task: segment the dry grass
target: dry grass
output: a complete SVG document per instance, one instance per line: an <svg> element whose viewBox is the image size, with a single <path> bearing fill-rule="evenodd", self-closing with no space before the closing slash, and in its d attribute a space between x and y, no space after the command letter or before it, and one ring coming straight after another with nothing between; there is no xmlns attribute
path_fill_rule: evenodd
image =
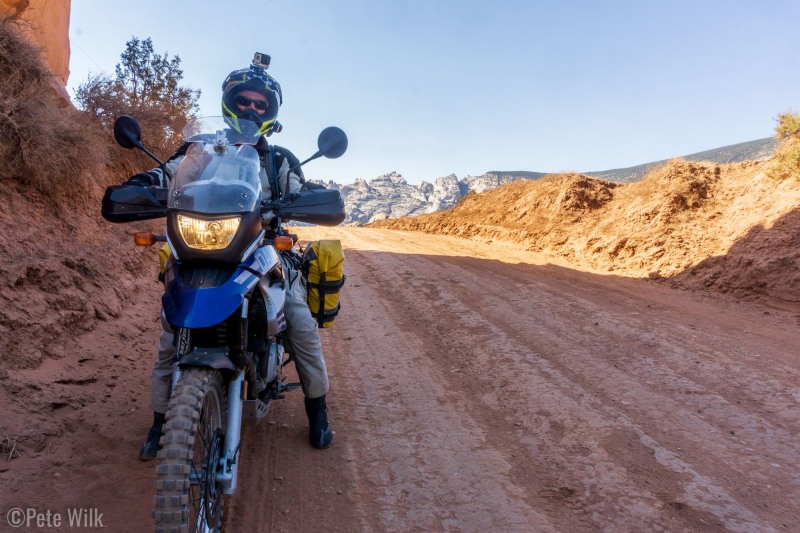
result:
<svg viewBox="0 0 800 533"><path fill-rule="evenodd" d="M76 198L83 195L102 166L109 142L101 137L101 131L85 114L76 110L59 98L51 87L52 75L42 60L40 51L22 37L15 22L0 19L0 180L14 180L37 191L50 199Z"/></svg>
<svg viewBox="0 0 800 533"><path fill-rule="evenodd" d="M10 436L0 426L0 432L2 432L2 440L0 440L0 460L4 459L8 462L15 458L20 456L19 450L17 448L17 438Z"/></svg>
<svg viewBox="0 0 800 533"><path fill-rule="evenodd" d="M776 136L781 140L793 139L800 140L800 114L790 111L778 115L778 125L776 128Z"/></svg>
<svg viewBox="0 0 800 533"><path fill-rule="evenodd" d="M779 148L774 157L773 162L767 172L769 176L781 180L792 178L796 179L800 181L800 140L794 139L789 139Z"/></svg>
<svg viewBox="0 0 800 533"><path fill-rule="evenodd" d="M775 154L766 174L775 179L780 180L792 178L800 180L800 114L790 111L778 115L778 124L775 129L777 138L783 141L782 145Z"/></svg>

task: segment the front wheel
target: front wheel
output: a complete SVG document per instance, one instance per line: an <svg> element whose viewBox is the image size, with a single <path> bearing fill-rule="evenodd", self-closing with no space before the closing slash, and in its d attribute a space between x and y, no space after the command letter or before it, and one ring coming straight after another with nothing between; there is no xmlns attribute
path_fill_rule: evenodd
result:
<svg viewBox="0 0 800 533"><path fill-rule="evenodd" d="M155 506L153 514L156 532L213 532L219 530L222 520L223 496L221 488L216 481L218 466L224 450L223 434L227 404L223 378L217 370L190 368L182 372L169 403L159 455L160 463L157 467Z"/></svg>

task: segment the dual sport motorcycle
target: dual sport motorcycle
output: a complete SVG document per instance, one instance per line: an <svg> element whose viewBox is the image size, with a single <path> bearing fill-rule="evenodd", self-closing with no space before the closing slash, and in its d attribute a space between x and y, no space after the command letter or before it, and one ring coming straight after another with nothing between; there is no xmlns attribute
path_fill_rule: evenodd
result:
<svg viewBox="0 0 800 533"><path fill-rule="evenodd" d="M167 189L126 184L108 187L102 202L102 217L117 224L166 217L166 236L137 232L135 242L142 246L165 240L172 251L164 271L163 315L175 334L177 354L171 381L171 393L161 443L153 514L157 531L219 531L225 498L236 491L243 420L263 420L272 402L301 384L285 384L281 369L292 360L283 347L285 289L287 281L280 254L292 252L296 239L285 231L281 223L292 220L335 227L345 219L344 204L338 190L312 189L279 201L262 201L261 164L256 147L260 137L241 132L258 131L257 125L241 120L236 131L220 117L209 117L191 122L183 132L189 145ZM318 136L318 152L302 163L290 158L294 170L317 157L337 158L345 152L348 139L342 130L330 126ZM114 127L115 140L126 149L139 148L166 168L143 144L137 120L127 116L118 118Z"/></svg>

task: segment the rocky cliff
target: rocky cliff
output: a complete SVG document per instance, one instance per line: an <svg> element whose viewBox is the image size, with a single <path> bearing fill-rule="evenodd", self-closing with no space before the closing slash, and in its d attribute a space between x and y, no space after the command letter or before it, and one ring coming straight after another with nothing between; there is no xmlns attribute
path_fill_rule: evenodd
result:
<svg viewBox="0 0 800 533"><path fill-rule="evenodd" d="M340 190L346 206L348 216L344 224L363 224L406 216L415 216L449 209L458 203L460 199L472 192L479 193L513 181L514 177L504 177L488 174L481 176L468 176L460 180L454 174L438 178L432 183L423 181L416 185L411 185L398 173L392 172L370 180L357 179L354 184L342 185L332 182L323 183L326 187Z"/></svg>
<svg viewBox="0 0 800 533"><path fill-rule="evenodd" d="M71 0L0 0L0 17L17 21L25 36L34 44L41 49L45 61L54 75L52 86L65 100L69 101L69 97L65 88L69 75L70 46L69 39L69 27Z"/></svg>

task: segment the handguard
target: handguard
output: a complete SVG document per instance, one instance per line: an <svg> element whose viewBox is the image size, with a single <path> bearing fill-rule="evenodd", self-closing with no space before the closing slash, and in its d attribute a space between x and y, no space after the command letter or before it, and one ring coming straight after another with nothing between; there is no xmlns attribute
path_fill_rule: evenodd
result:
<svg viewBox="0 0 800 533"><path fill-rule="evenodd" d="M276 201L262 203L262 214L271 211L277 216L284 220L292 220L326 226L336 226L345 220L346 216L344 203L339 191L334 189L315 189L298 193L294 193L285 199Z"/></svg>
<svg viewBox="0 0 800 533"><path fill-rule="evenodd" d="M113 223L121 223L165 217L167 213L166 205L168 188L145 187L134 184L125 184L107 187L102 201L101 210L102 217Z"/></svg>

